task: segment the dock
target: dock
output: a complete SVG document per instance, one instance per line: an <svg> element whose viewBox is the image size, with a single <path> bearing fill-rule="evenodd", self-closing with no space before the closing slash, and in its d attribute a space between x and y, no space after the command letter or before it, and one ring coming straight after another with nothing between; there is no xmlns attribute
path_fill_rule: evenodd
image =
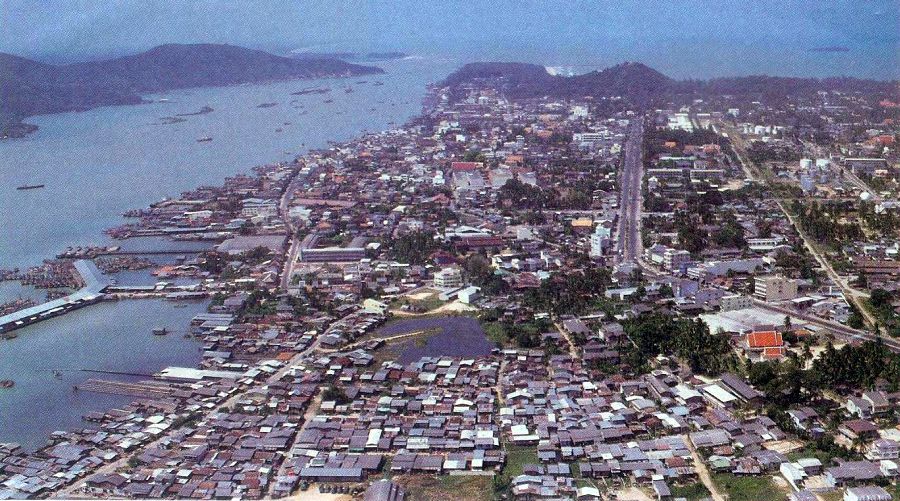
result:
<svg viewBox="0 0 900 501"><path fill-rule="evenodd" d="M85 391L97 393L111 394L146 399L156 399L163 398L171 394L172 390L171 385L154 381L128 382L94 379L89 379L75 386L78 391Z"/></svg>
<svg viewBox="0 0 900 501"><path fill-rule="evenodd" d="M0 333L6 333L45 320L50 319L103 300L105 290L109 286L109 282L103 275L92 261L86 260L78 260L73 263L85 286L72 294L0 317Z"/></svg>

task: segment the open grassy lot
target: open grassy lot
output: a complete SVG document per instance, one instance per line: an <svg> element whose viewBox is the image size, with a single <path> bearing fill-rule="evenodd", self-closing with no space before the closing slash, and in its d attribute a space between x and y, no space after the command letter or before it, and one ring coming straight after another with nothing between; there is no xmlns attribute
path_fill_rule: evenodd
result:
<svg viewBox="0 0 900 501"><path fill-rule="evenodd" d="M774 485L770 477L766 476L737 476L730 473L718 473L713 475L713 479L723 494L727 495L730 501L751 501L783 499L786 495Z"/></svg>
<svg viewBox="0 0 900 501"><path fill-rule="evenodd" d="M707 488L702 484L704 483L698 481L696 482L684 485L670 485L670 487L673 497L678 498L684 498L690 501L696 501L709 498L711 495Z"/></svg>
<svg viewBox="0 0 900 501"><path fill-rule="evenodd" d="M494 498L491 481L492 477L487 475L442 475L440 476L412 476L396 479L406 488L408 501L458 500L469 501L488 501Z"/></svg>

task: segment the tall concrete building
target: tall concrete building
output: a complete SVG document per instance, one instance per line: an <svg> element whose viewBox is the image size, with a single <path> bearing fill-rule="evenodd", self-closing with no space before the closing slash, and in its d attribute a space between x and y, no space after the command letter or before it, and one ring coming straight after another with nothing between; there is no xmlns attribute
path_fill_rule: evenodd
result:
<svg viewBox="0 0 900 501"><path fill-rule="evenodd" d="M766 301L782 301L794 299L798 296L798 286L797 281L783 277L782 276L769 276L757 277L755 280L755 296Z"/></svg>

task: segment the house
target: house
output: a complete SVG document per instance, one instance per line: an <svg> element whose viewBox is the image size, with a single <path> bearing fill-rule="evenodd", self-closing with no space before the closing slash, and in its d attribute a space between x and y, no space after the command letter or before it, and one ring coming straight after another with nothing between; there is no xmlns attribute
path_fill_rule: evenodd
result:
<svg viewBox="0 0 900 501"><path fill-rule="evenodd" d="M878 464L870 461L844 461L836 458L838 465L833 467L827 468L825 472L825 478L827 485L833 487L845 485L855 485L864 482L869 482L875 479L884 476Z"/></svg>
<svg viewBox="0 0 900 501"><path fill-rule="evenodd" d="M367 488L363 496L363 501L403 501L405 497L405 490L397 484L387 479L383 479L374 482Z"/></svg>
<svg viewBox="0 0 900 501"><path fill-rule="evenodd" d="M870 404L871 411L873 415L881 415L886 414L892 411L893 407L887 398L887 395L882 391L868 391L863 393L862 398L864 400Z"/></svg>
<svg viewBox="0 0 900 501"><path fill-rule="evenodd" d="M900 443L890 439L878 439L870 444L865 454L866 458L874 461L891 460L900 458Z"/></svg>
<svg viewBox="0 0 900 501"><path fill-rule="evenodd" d="M892 497L885 489L879 486L864 486L848 488L845 492L843 498L844 501L891 501Z"/></svg>
<svg viewBox="0 0 900 501"><path fill-rule="evenodd" d="M870 421L859 419L843 422L838 428L839 432L850 440L861 439L865 440L875 438L878 436L878 428Z"/></svg>
<svg viewBox="0 0 900 501"><path fill-rule="evenodd" d="M858 397L849 397L845 405L846 408L849 413L862 419L868 418L872 416L872 406L870 402Z"/></svg>
<svg viewBox="0 0 900 501"><path fill-rule="evenodd" d="M734 374L727 373L721 376L721 381L728 389L742 400L746 402L756 404L762 402L764 395L745 382L742 378Z"/></svg>

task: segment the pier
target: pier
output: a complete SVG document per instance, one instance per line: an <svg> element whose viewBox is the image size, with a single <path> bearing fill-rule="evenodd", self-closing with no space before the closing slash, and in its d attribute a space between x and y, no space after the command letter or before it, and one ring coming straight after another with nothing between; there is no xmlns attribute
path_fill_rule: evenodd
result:
<svg viewBox="0 0 900 501"><path fill-rule="evenodd" d="M155 381L128 382L94 379L90 379L73 387L79 391L119 395L145 399L156 399L163 398L171 394L172 390L171 385Z"/></svg>
<svg viewBox="0 0 900 501"><path fill-rule="evenodd" d="M45 320L56 317L102 300L104 296L104 292L109 284L93 262L88 260L76 260L74 265L85 285L80 289L72 294L0 317L0 333L5 333Z"/></svg>
<svg viewBox="0 0 900 501"><path fill-rule="evenodd" d="M143 255L180 255L199 254L207 251L209 249L191 249L179 250L122 250L103 252L99 252L96 256L120 256Z"/></svg>

